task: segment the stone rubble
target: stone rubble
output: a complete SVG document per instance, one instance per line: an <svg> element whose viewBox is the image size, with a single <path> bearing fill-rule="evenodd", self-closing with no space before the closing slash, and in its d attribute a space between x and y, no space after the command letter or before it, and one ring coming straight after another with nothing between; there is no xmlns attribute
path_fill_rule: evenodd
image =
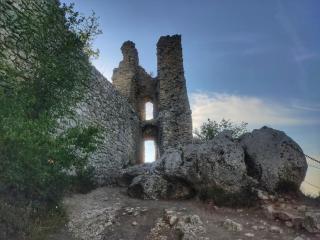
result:
<svg viewBox="0 0 320 240"><path fill-rule="evenodd" d="M308 232L315 233L320 233L320 210L316 210L312 211L307 211L305 214L304 220L302 224L302 225Z"/></svg>
<svg viewBox="0 0 320 240"><path fill-rule="evenodd" d="M167 239L168 235L172 236L176 236L178 238L182 240L209 240L209 238L205 236L206 231L200 218L198 215L188 215L181 213L183 212L178 212L174 210L166 209L164 212L163 217L158 219L155 225L151 230L149 234L146 239L149 240L162 240Z"/></svg>
<svg viewBox="0 0 320 240"><path fill-rule="evenodd" d="M308 207L305 205L298 205L294 200L290 199L286 200L282 198L270 200L266 192L263 194L266 196L264 201L262 201L261 205L264 210L267 217L271 219L276 220L283 222L286 227L290 228L299 229L303 229L310 233L320 233L320 212L318 208L312 207Z"/></svg>
<svg viewBox="0 0 320 240"><path fill-rule="evenodd" d="M116 213L119 209L115 207L101 208L94 208L94 207L84 211L82 211L80 215L76 217L71 216L67 226L77 239L85 240L89 240L93 239L98 240L102 240L103 232L108 226L112 225L116 215Z"/></svg>
<svg viewBox="0 0 320 240"><path fill-rule="evenodd" d="M282 234L283 232L283 231L280 227L276 226L271 226L270 229L271 232Z"/></svg>
<svg viewBox="0 0 320 240"><path fill-rule="evenodd" d="M247 237L252 238L255 236L253 233L245 233L244 235Z"/></svg>
<svg viewBox="0 0 320 240"><path fill-rule="evenodd" d="M223 226L229 231L242 231L243 229L243 228L242 224L236 222L230 219L226 219L223 223Z"/></svg>

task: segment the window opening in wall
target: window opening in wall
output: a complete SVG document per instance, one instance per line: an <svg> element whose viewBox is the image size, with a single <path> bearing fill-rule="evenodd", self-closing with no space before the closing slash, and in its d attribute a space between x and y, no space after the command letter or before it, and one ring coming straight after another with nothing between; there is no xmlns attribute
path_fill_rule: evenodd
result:
<svg viewBox="0 0 320 240"><path fill-rule="evenodd" d="M155 147L155 141L153 140L145 140L144 143L144 157L145 163L151 162L155 161L156 156Z"/></svg>
<svg viewBox="0 0 320 240"><path fill-rule="evenodd" d="M144 120L152 120L154 118L153 113L153 104L151 102L147 102L145 105L146 115L146 119Z"/></svg>

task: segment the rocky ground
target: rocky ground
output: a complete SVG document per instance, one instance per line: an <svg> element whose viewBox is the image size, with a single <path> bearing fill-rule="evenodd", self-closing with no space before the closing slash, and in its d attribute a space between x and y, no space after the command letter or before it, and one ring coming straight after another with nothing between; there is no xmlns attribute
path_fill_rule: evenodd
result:
<svg viewBox="0 0 320 240"><path fill-rule="evenodd" d="M196 239L200 240L211 239L217 240L238 239L268 239L287 240L320 239L320 233L315 233L320 230L319 221L319 206L283 197L276 199L272 196L261 193L259 195L261 203L257 207L246 209L241 208L235 209L216 206L209 202L205 203L198 200L173 200L169 201L159 200L143 200L131 198L126 194L126 188L119 188L103 187L86 194L76 194L65 198L64 202L69 220L67 226L51 236L49 240L121 240L152 240ZM308 214L313 215L308 218Z"/></svg>

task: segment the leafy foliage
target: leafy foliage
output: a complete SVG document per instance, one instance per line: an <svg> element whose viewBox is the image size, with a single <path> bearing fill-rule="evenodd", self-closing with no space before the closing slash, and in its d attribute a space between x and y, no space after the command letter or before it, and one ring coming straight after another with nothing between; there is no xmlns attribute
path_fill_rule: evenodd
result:
<svg viewBox="0 0 320 240"><path fill-rule="evenodd" d="M243 122L239 124L233 123L232 121L223 119L219 122L208 119L208 121L204 123L200 126L200 130L196 129L194 133L195 133L196 137L200 139L205 141L213 139L217 134L225 130L229 130L232 131L232 137L237 138L246 132L247 132L247 123Z"/></svg>
<svg viewBox="0 0 320 240"><path fill-rule="evenodd" d="M36 17L32 11L21 14L17 13L15 18L6 17L5 25L19 31L19 39L14 39L17 44L11 45L15 33L4 39L2 46L6 46L18 54L14 56L0 53L0 182L10 188L17 189L25 193L29 199L36 199L42 202L58 202L70 181L69 173L76 172L84 173L88 157L95 148L99 142L99 128L95 126L76 125L66 130L60 130L60 123L62 119L72 119L74 115L73 106L83 98L91 75L90 56L98 54L91 47L91 42L99 32L96 16L92 15L88 18L82 17L73 9L73 5L68 6L64 5L59 6L56 1L44 1L44 5L39 7L44 11Z"/></svg>

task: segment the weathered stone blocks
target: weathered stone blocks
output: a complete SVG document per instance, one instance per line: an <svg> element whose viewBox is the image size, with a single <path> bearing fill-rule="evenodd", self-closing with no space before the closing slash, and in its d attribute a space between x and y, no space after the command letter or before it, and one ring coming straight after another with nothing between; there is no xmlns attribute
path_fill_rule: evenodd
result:
<svg viewBox="0 0 320 240"><path fill-rule="evenodd" d="M140 153L136 163L143 163L143 140L150 139L155 141L157 148L156 152L158 157L165 152L167 148L183 145L192 141L192 127L191 112L188 100L186 85L184 75L182 54L181 39L180 35L173 36L166 36L159 39L157 46L158 68L158 77L153 77L144 70L139 64L138 54L134 43L130 41L125 42L121 47L123 58L118 67L114 71L112 78L114 86L122 95L126 97L140 117L141 128L140 133L137 137L140 146L138 150ZM152 102L154 107L154 121L145 121L145 105L148 101Z"/></svg>

